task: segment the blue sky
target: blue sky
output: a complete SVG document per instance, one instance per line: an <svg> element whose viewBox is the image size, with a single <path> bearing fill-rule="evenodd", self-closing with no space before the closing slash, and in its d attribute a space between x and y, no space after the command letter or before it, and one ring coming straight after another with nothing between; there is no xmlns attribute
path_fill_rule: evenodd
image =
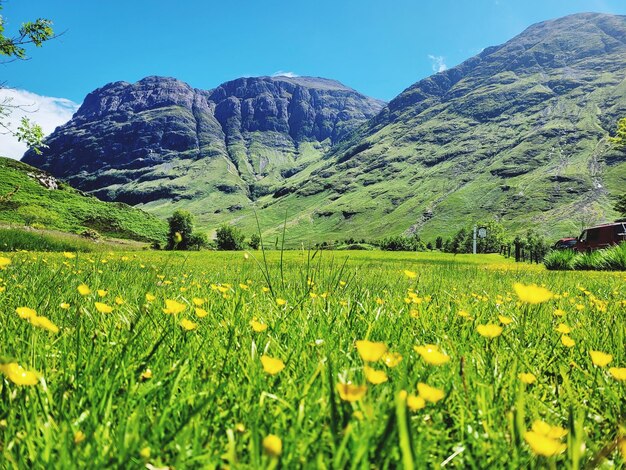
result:
<svg viewBox="0 0 626 470"><path fill-rule="evenodd" d="M2 78L9 86L42 95L66 98L79 103L89 91L111 81L135 81L149 75L174 76L199 88L209 89L225 81L242 76L270 75L279 71L334 78L370 96L389 100L413 83L444 66L451 67L479 52L482 48L504 42L536 22L577 12L592 11L626 14L626 0L325 0L311 1L287 0L171 1L147 0L5 0L2 13L8 22L7 29L12 32L21 22L40 17L52 18L57 32L65 32L61 37L31 52L31 60L3 65Z"/></svg>

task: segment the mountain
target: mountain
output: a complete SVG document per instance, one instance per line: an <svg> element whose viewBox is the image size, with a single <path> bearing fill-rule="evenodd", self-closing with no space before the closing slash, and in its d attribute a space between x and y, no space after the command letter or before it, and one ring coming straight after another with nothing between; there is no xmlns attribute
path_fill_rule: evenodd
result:
<svg viewBox="0 0 626 470"><path fill-rule="evenodd" d="M385 227L394 227L396 231L416 230L430 237L495 217L510 227L522 231L531 227L552 235L578 234L581 225L614 218L608 194L622 193L626 187L626 153L611 149L604 138L615 129L617 119L626 115L626 17L598 14L578 14L551 21L536 24L503 45L489 48L460 65L417 82L391 101L383 111L354 134L349 141L332 150L332 155L298 191L309 194L318 180L324 180L325 199L333 201L313 211L313 218L329 218L342 232L355 231L357 236L373 233Z"/></svg>
<svg viewBox="0 0 626 470"><path fill-rule="evenodd" d="M286 178L318 160L330 148L382 109L384 103L364 96L338 82L321 78L281 77L240 78L208 91L199 90L173 78L149 77L134 84L123 82L111 83L89 94L71 120L56 130L46 141L48 148L40 155L29 151L22 160L69 182L73 186L105 200L139 204L166 215L172 211L172 205L189 205L191 209L211 220L217 215L237 213L261 196L275 192Z"/></svg>
<svg viewBox="0 0 626 470"><path fill-rule="evenodd" d="M318 79L262 78L236 80L209 92L196 91L177 81L151 78L134 85L112 84L91 94L70 123L58 129L47 141L51 148L40 157L28 153L24 160L44 168L101 197L134 203L162 217L179 207L193 211L208 229L225 220L255 231L257 216L266 235L278 234L285 223L291 240L318 240L349 237L371 239L391 234L418 231L424 239L450 235L462 227L496 218L514 233L534 228L551 237L578 234L581 226L614 218L610 196L626 188L626 153L611 148L606 138L620 116L626 116L626 17L591 13L574 15L534 25L504 44L488 48L460 65L417 82L385 106L333 82ZM350 102L346 118L340 104Z"/></svg>
<svg viewBox="0 0 626 470"><path fill-rule="evenodd" d="M0 223L39 226L69 232L80 233L87 229L93 229L106 236L143 241L164 240L167 232L167 224L156 217L122 203L103 202L92 196L85 195L43 171L12 159L0 157Z"/></svg>

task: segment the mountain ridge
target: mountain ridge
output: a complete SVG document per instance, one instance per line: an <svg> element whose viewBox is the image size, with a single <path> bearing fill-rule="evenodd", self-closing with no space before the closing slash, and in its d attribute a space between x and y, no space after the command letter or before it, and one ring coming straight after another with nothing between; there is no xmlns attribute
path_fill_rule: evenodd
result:
<svg viewBox="0 0 626 470"><path fill-rule="evenodd" d="M120 185L114 180L104 190L90 187L88 173L81 184L102 197L135 203L163 217L176 208L188 208L198 215L200 223L208 228L227 221L254 230L256 212L267 234L277 233L285 221L295 239L309 239L313 232L324 238L346 235L369 238L378 234L417 231L428 237L451 232L476 221L495 218L515 232L536 225L546 234L573 233L582 222L613 217L609 196L626 183L626 159L607 144L605 137L619 116L626 115L626 17L600 14L580 14L534 24L507 42L487 49L457 66L416 82L382 108L382 103L369 100L361 111L351 108L347 126L336 129L323 108L314 108L317 97L323 95L336 111L341 100L316 88L298 89L297 81L316 80L305 77L268 77L236 79L203 93L213 97L213 120L207 118L201 126L206 136L224 135L224 139L211 139L197 146L205 151L203 158L178 153L200 167L193 177L206 178L216 158L227 154L230 165L218 175L219 187L200 189L193 178L180 178L185 169L145 172L132 181ZM167 121L166 107L161 107L158 118L171 125L185 121L178 115ZM138 200L125 198L133 186L149 195ZM141 165L164 165L142 155ZM168 191L168 180L188 186ZM582 220L563 220L562 213L571 213ZM294 115L290 104L303 104ZM289 102L297 88L302 96ZM154 183L144 186L142 177ZM335 81L325 80L324 89Z"/></svg>

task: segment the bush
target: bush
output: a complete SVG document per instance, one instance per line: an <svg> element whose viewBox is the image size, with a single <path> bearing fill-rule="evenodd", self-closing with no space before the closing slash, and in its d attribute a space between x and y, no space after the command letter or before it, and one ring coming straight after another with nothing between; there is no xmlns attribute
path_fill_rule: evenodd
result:
<svg viewBox="0 0 626 470"><path fill-rule="evenodd" d="M218 228L216 232L216 238L215 240L218 250L227 250L231 251L236 250L243 250L245 237L237 227L225 224Z"/></svg>
<svg viewBox="0 0 626 470"><path fill-rule="evenodd" d="M572 250L560 250L558 251L553 251L546 255L544 259L544 264L548 270L573 270L573 261L576 255L576 253Z"/></svg>
<svg viewBox="0 0 626 470"><path fill-rule="evenodd" d="M193 216L188 211L180 210L176 210L168 220L169 227L167 247L168 250L187 250L189 247L190 238L193 232Z"/></svg>
<svg viewBox="0 0 626 470"><path fill-rule="evenodd" d="M194 249L199 251L200 249L205 248L209 246L209 240L207 235L203 233L193 233L189 236L188 247L190 249Z"/></svg>
<svg viewBox="0 0 626 470"><path fill-rule="evenodd" d="M252 234L248 243L251 249L256 250L258 250L260 246L261 240L260 236L258 234L254 233L255 234Z"/></svg>
<svg viewBox="0 0 626 470"><path fill-rule="evenodd" d="M378 244L379 248L384 251L425 251L425 246L417 235L410 237L399 235L395 236L391 236L381 240Z"/></svg>

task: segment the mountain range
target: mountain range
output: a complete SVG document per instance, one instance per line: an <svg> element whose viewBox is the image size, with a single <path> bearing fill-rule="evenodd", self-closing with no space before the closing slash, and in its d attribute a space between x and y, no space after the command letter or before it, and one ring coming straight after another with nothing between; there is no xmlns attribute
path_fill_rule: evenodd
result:
<svg viewBox="0 0 626 470"><path fill-rule="evenodd" d="M90 93L72 119L49 136L43 154L28 152L22 160L46 171L103 200L127 202L163 218L179 207L193 212L200 226L211 230L224 221L254 231L258 220L266 236L279 233L285 223L291 240L321 240L347 237L372 239L391 234L417 232L424 238L449 235L462 227L495 219L515 233L533 228L548 236L576 235L581 226L614 218L611 197L626 189L626 153L612 148L606 139L620 117L626 116L626 16L588 13L535 24L503 45L490 47L461 64L415 83L388 103L369 98L333 80L307 77L262 77L237 79L205 92L171 78L149 77L134 84L116 81Z"/></svg>

